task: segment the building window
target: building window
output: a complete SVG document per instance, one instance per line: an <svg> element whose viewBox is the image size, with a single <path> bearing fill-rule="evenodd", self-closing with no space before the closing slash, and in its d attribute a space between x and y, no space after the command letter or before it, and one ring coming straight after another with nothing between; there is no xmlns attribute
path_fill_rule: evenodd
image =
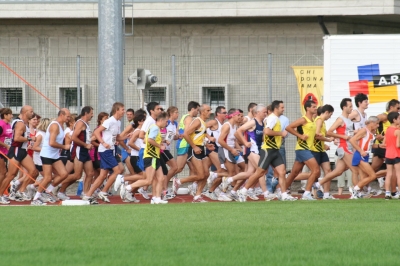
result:
<svg viewBox="0 0 400 266"><path fill-rule="evenodd" d="M60 107L64 108L68 108L70 110L71 114L76 114L80 113L80 110L78 110L77 88L75 87L61 87L59 88L60 92ZM82 96L84 95L83 92L84 88L81 88L80 93L80 103L79 105L82 109L84 101L84 100Z"/></svg>
<svg viewBox="0 0 400 266"><path fill-rule="evenodd" d="M13 109L20 109L23 105L23 89L21 88L0 88L0 100L3 106L6 107Z"/></svg>
<svg viewBox="0 0 400 266"><path fill-rule="evenodd" d="M223 106L225 105L225 101L224 88L210 88L208 89L209 95L209 105L212 106Z"/></svg>
<svg viewBox="0 0 400 266"><path fill-rule="evenodd" d="M152 102L158 102L163 108L167 108L168 107L167 100L167 88L165 87L152 87L148 89L145 89L144 92L144 101L146 104Z"/></svg>

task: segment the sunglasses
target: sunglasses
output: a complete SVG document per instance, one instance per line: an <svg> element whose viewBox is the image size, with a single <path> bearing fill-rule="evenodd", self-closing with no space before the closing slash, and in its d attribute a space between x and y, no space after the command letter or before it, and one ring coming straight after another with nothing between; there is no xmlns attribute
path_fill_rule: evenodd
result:
<svg viewBox="0 0 400 266"><path fill-rule="evenodd" d="M227 114L227 112L218 112L221 114Z"/></svg>

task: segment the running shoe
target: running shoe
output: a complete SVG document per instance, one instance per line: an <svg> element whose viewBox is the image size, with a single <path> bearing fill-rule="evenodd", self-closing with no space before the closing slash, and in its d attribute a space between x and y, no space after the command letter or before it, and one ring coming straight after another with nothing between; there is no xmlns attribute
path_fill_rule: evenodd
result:
<svg viewBox="0 0 400 266"><path fill-rule="evenodd" d="M241 192L241 190L238 190L237 193L237 197L238 195L239 202L246 202L247 195Z"/></svg>
<svg viewBox="0 0 400 266"><path fill-rule="evenodd" d="M25 201L30 201L33 199L26 194L28 193L23 192L21 193L22 197L22 200Z"/></svg>
<svg viewBox="0 0 400 266"><path fill-rule="evenodd" d="M297 201L297 198L295 197L290 196L292 195L287 195L286 197L281 199L283 201Z"/></svg>
<svg viewBox="0 0 400 266"><path fill-rule="evenodd" d="M207 191L201 194L212 200L218 200L218 197L214 194L216 193Z"/></svg>
<svg viewBox="0 0 400 266"><path fill-rule="evenodd" d="M44 202L39 199L31 201L31 205L34 206L44 206L48 204Z"/></svg>
<svg viewBox="0 0 400 266"><path fill-rule="evenodd" d="M259 200L259 198L255 195L254 191L250 191L249 189L248 193L247 193L249 198L255 201Z"/></svg>
<svg viewBox="0 0 400 266"><path fill-rule="evenodd" d="M151 199L150 198L150 196L149 196L147 191L142 188L141 187L138 191L138 193L142 195L144 199L145 198L147 200Z"/></svg>
<svg viewBox="0 0 400 266"><path fill-rule="evenodd" d="M9 202L3 195L1 198L0 196L0 204L6 205L10 204L10 200Z"/></svg>
<svg viewBox="0 0 400 266"><path fill-rule="evenodd" d="M105 202L110 203L110 200L108 198L108 193L102 192L101 191L98 195L99 199L100 199Z"/></svg>
<svg viewBox="0 0 400 266"><path fill-rule="evenodd" d="M227 196L231 199L235 201L239 202L239 198L237 192L236 193L232 193L232 191L228 193Z"/></svg>
<svg viewBox="0 0 400 266"><path fill-rule="evenodd" d="M119 174L119 176L118 174L114 183L114 191L117 192L123 182L122 181L123 175Z"/></svg>
<svg viewBox="0 0 400 266"><path fill-rule="evenodd" d="M36 189L33 184L31 184L27 186L27 193L30 198L31 196L31 200L33 198L36 193Z"/></svg>
<svg viewBox="0 0 400 266"><path fill-rule="evenodd" d="M227 202L232 201L232 199L228 197L225 193L221 193L217 199L218 201Z"/></svg>
<svg viewBox="0 0 400 266"><path fill-rule="evenodd" d="M313 198L311 194L306 195L305 193L304 193L301 199L302 200L314 201L317 200Z"/></svg>
<svg viewBox="0 0 400 266"><path fill-rule="evenodd" d="M160 200L162 199L156 200L155 201L153 197L151 200L151 204L167 204L168 202L169 201Z"/></svg>
<svg viewBox="0 0 400 266"><path fill-rule="evenodd" d="M337 200L339 199L335 198L330 194L327 196L324 195L323 198L323 200Z"/></svg>
<svg viewBox="0 0 400 266"><path fill-rule="evenodd" d="M16 193L15 191L15 201L17 201L22 202L23 201L21 192L17 191Z"/></svg>
<svg viewBox="0 0 400 266"><path fill-rule="evenodd" d="M196 199L193 199L192 203L207 203L206 199L205 201L201 196Z"/></svg>
<svg viewBox="0 0 400 266"><path fill-rule="evenodd" d="M267 201L271 201L275 199L279 199L278 198L276 194L273 194L269 193L266 197L264 194L264 200Z"/></svg>
<svg viewBox="0 0 400 266"><path fill-rule="evenodd" d="M175 177L174 179L173 177L173 184L172 186L174 195L175 194L177 194L177 192L180 186L179 179Z"/></svg>
<svg viewBox="0 0 400 266"><path fill-rule="evenodd" d="M68 200L71 198L67 196L66 197L65 193L59 192L57 194L58 199L62 201Z"/></svg>
<svg viewBox="0 0 400 266"><path fill-rule="evenodd" d="M229 185L228 178L229 177L223 177L222 180L222 184L221 182L222 187L222 191L225 192L227 191Z"/></svg>
<svg viewBox="0 0 400 266"><path fill-rule="evenodd" d="M124 201L126 194L126 188L124 184L123 184L121 185L120 186L120 196L122 200L123 201Z"/></svg>
<svg viewBox="0 0 400 266"><path fill-rule="evenodd" d="M89 201L90 205L95 205L99 204L95 198L87 196L84 196L82 199L82 200L87 201Z"/></svg>
<svg viewBox="0 0 400 266"><path fill-rule="evenodd" d="M125 194L123 201L124 202L129 202L138 203L141 201L137 199L133 196L132 195L130 192L126 191Z"/></svg>
<svg viewBox="0 0 400 266"><path fill-rule="evenodd" d="M385 200L389 200L393 198L392 197L391 194L385 194Z"/></svg>

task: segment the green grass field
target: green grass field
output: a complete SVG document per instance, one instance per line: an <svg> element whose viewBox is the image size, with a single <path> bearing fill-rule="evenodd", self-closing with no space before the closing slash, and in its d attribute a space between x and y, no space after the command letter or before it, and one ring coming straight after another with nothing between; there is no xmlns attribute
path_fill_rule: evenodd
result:
<svg viewBox="0 0 400 266"><path fill-rule="evenodd" d="M398 252L399 211L400 201L369 200L351 200L307 202L264 202L228 203L150 205L130 205L63 207L0 207L1 236L0 265L164 265L397 265L399 261Z"/></svg>

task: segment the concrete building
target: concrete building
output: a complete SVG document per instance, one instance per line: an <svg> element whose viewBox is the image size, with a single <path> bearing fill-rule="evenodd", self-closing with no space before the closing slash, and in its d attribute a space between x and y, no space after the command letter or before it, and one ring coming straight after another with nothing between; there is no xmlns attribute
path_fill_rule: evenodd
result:
<svg viewBox="0 0 400 266"><path fill-rule="evenodd" d="M124 96L126 106L136 109L144 102L156 100L167 106L175 102L171 90L176 89L176 103L182 114L186 112L186 104L190 100L246 109L248 102L268 103L269 99L282 99L286 104L286 114L291 120L300 116L299 97L291 65L323 65L322 37L326 34L375 34L400 32L400 0L369 1L343 0L275 1L211 1L207 0L189 1L134 1L133 10L126 7L126 32L133 31L133 36L125 37ZM24 1L12 1L0 0L0 60L58 106L66 106L77 112L76 91L77 85L76 56L81 55L81 71L82 105L92 105L96 111L110 111L97 109L97 0L75 1L42 1L38 0ZM4 105L13 106L16 113L21 104L30 104L43 116L55 116L56 110L47 100L2 65L0 69L0 100ZM159 82L152 89L141 94L125 79L137 68L146 68L159 77ZM268 53L272 59L272 76L268 75ZM272 95L268 95L268 83L272 77ZM173 72L176 79L176 87L173 86ZM172 55L176 56L172 67ZM290 164L293 155L288 155ZM294 139L288 143L293 146Z"/></svg>

